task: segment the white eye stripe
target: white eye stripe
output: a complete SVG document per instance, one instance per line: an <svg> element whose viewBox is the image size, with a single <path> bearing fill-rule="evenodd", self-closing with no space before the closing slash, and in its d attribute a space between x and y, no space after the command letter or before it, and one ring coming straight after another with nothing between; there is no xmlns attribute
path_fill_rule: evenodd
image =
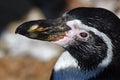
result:
<svg viewBox="0 0 120 80"><path fill-rule="evenodd" d="M104 59L98 66L99 67L107 67L112 60L113 53L112 48L112 44L111 40L107 35L102 32L101 32L95 28L88 26L84 24L81 24L83 23L79 20L73 20L66 22L69 23L67 22L71 23L75 24L73 25L79 28L80 29L84 29L84 30L93 32L93 33L101 38L106 44L108 48L107 51L107 55Z"/></svg>

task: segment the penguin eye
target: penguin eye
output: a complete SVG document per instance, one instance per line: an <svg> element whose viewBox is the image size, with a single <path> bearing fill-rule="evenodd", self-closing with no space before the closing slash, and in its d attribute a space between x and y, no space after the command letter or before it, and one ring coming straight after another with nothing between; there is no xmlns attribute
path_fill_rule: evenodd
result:
<svg viewBox="0 0 120 80"><path fill-rule="evenodd" d="M86 32L81 32L80 35L82 38L86 38L88 35L88 33Z"/></svg>

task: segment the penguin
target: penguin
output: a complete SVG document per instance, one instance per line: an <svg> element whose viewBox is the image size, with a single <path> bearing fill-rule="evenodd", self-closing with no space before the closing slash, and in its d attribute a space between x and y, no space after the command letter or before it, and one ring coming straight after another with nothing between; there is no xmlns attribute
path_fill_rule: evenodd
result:
<svg viewBox="0 0 120 80"><path fill-rule="evenodd" d="M27 37L33 39L51 42L51 43L56 44L64 48L64 51L56 62L53 71L52 70L51 80L120 80L120 29L120 20L115 14L108 10L102 8L84 7L79 7L66 12L60 17L56 19L42 20L29 21L22 24L16 29L15 33L17 33Z"/></svg>

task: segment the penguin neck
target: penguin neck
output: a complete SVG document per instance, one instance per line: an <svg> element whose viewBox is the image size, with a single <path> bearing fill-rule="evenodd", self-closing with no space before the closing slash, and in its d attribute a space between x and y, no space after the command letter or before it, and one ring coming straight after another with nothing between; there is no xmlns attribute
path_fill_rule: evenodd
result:
<svg viewBox="0 0 120 80"><path fill-rule="evenodd" d="M70 53L66 51L66 52L63 53L60 57L56 63L54 67L53 78L53 80L87 80L96 76L101 72L102 72L104 68L98 68L91 70L84 70L79 67L81 66L78 66L78 61L73 57L72 57Z"/></svg>

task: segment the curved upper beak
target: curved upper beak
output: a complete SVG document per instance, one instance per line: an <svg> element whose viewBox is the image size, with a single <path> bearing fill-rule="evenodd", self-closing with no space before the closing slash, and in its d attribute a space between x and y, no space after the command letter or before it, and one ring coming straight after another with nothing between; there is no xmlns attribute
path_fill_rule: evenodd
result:
<svg viewBox="0 0 120 80"><path fill-rule="evenodd" d="M63 36L66 36L66 32L69 30L71 29L66 25L66 24L64 20L60 19L55 19L57 20L39 20L26 22L22 24L19 26L18 27L15 32L16 33L17 33L30 38L35 39L47 41L56 41L65 37Z"/></svg>

